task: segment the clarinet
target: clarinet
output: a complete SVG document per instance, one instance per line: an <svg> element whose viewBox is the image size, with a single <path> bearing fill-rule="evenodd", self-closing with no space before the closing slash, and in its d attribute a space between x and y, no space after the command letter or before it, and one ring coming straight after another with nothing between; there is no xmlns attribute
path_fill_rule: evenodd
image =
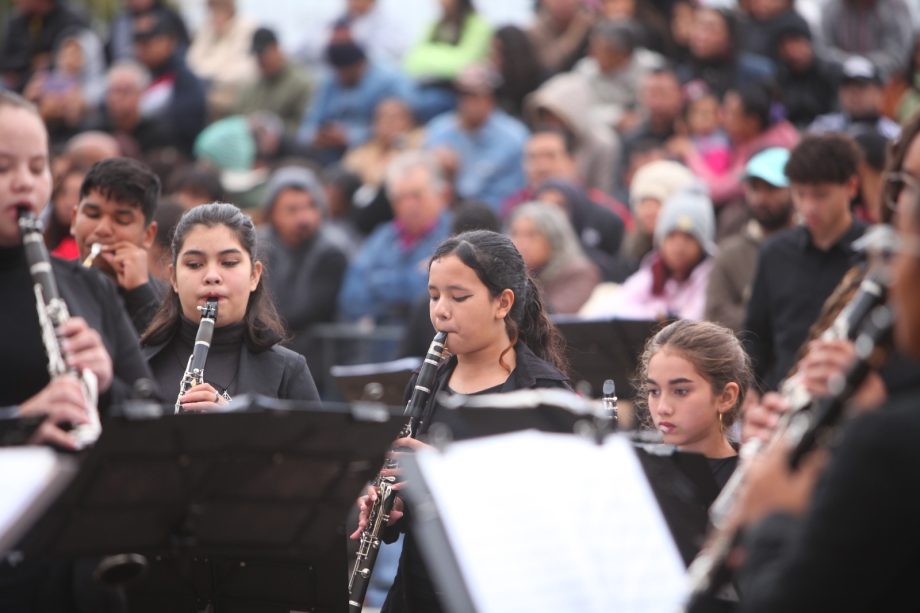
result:
<svg viewBox="0 0 920 613"><path fill-rule="evenodd" d="M70 318L68 307L59 294L47 249L44 243L41 224L32 212L27 209L20 209L18 215L18 223L35 295L37 311L43 344L48 358L48 373L52 380L63 375L71 375L80 380L83 393L89 411L88 422L74 428L71 433L80 449L92 444L96 441L101 433L101 424L97 406L98 398L98 382L94 372L87 370L80 371L67 365L66 358L61 348L57 329Z"/></svg>
<svg viewBox="0 0 920 613"><path fill-rule="evenodd" d="M217 300L209 299L204 306L196 307L202 314L192 353L188 361L186 369L180 382L178 395L175 405L175 413L178 414L182 409L180 400L191 388L204 382L204 368L213 334L214 327L217 316ZM225 390L223 397L229 401L230 399Z"/></svg>
<svg viewBox="0 0 920 613"><path fill-rule="evenodd" d="M606 417L611 421L611 426L615 429L619 426L618 417L618 410L615 383L613 379L608 379L604 381L602 390L603 394L602 400L604 408L606 412Z"/></svg>
<svg viewBox="0 0 920 613"><path fill-rule="evenodd" d="M392 489L395 482L395 477L385 477L381 471L372 483L378 490L378 497L370 509L367 525L361 534L360 541L354 565L348 582L350 613L360 613L379 550L381 542L381 532L387 525L396 497L396 491ZM432 392L437 368L444 354L447 333L438 332L433 339L421 367L413 390L404 412L409 419L397 438L416 438L423 410ZM391 469L397 467L394 461L386 459L382 469Z"/></svg>
<svg viewBox="0 0 920 613"><path fill-rule="evenodd" d="M805 455L829 435L842 419L847 402L864 381L874 365L877 349L888 344L892 332L893 316L889 307L885 305L878 305L860 318L859 327L849 332L848 337L853 339L856 353L856 361L846 372L829 381L830 396L812 399L809 405L797 411L791 411L784 416L783 427L778 427L772 439L782 438L789 449L788 462L791 470L797 469ZM701 598L715 594L728 580L730 573L727 560L738 543L739 531L724 524L731 509L727 508L708 544L693 561L688 570L691 586L691 593L688 610ZM740 486L735 485L730 502L735 503ZM764 446L756 446L756 454Z"/></svg>

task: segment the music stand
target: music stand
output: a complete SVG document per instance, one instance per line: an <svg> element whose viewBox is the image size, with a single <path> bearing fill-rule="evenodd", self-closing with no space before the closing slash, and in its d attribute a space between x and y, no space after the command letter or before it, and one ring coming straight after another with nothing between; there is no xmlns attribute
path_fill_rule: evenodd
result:
<svg viewBox="0 0 920 613"><path fill-rule="evenodd" d="M421 365L421 358L410 357L388 362L351 365L336 365L331 367L330 372L345 400L351 402L366 400L375 400L390 406L398 406L403 405L407 386L412 374Z"/></svg>
<svg viewBox="0 0 920 613"><path fill-rule="evenodd" d="M194 585L194 592L183 586L180 593L145 592L143 604L154 610L175 610L169 597L195 594L198 610L210 605L212 612L343 611L347 609L345 521L355 499L380 467L383 456L401 426L400 411L384 409L383 405L321 405L242 397L231 403L236 410L228 413L168 415L153 420L143 415L147 410L129 411L141 417L119 416L107 421L100 439L83 460L80 473L20 545L27 556L84 557L135 552L156 560L158 556L177 560L173 571Z"/></svg>
<svg viewBox="0 0 920 613"><path fill-rule="evenodd" d="M635 390L632 384L640 358L647 340L655 331L669 322L619 319L588 320L557 317L553 320L566 342L566 353L569 363L570 378L574 382L584 380L590 384L594 395L599 395L606 379L614 379L618 398L628 400L635 398Z"/></svg>

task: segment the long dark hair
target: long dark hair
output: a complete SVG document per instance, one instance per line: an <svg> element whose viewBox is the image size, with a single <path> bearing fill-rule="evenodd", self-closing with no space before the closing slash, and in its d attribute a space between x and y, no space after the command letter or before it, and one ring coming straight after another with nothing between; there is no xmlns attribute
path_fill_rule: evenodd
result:
<svg viewBox="0 0 920 613"><path fill-rule="evenodd" d="M497 91L497 97L505 111L517 117L523 117L524 98L539 87L543 80L543 70L538 61L536 51L526 32L517 26L510 25L502 27L495 32L494 37L500 43L502 83Z"/></svg>
<svg viewBox="0 0 920 613"><path fill-rule="evenodd" d="M510 350L519 339L523 342L537 355L565 373L567 369L563 339L548 317L538 288L528 273L522 256L507 236L491 231L477 230L463 233L447 239L440 244L429 262L429 269L432 262L452 254L474 271L493 297L497 297L506 289L511 289L515 298L512 307L505 319L505 323L511 345L506 351Z"/></svg>
<svg viewBox="0 0 920 613"><path fill-rule="evenodd" d="M174 267L188 233L197 226L211 228L222 225L233 231L242 246L249 255L253 263L259 261L256 242L256 232L251 218L234 205L226 203L213 203L196 206L184 213L176 226L171 243L172 263ZM261 281L250 295L243 321L245 325L243 337L250 349L256 352L267 350L285 338L284 328L276 309L265 287L265 283ZM141 339L143 345L154 345L166 342L173 337L180 324L182 309L177 292L171 292L170 296L165 299Z"/></svg>

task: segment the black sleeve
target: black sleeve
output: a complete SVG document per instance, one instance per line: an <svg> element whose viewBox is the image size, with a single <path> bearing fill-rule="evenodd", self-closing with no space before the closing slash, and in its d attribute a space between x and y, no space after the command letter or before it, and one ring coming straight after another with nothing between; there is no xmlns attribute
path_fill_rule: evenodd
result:
<svg viewBox="0 0 920 613"><path fill-rule="evenodd" d="M815 491L811 506L798 528L790 522L783 536L769 525L755 528L740 579L743 613L832 611L837 612L894 610L884 603L910 597L917 567L916 547L920 539L918 494L915 487L920 456L916 443L920 425L916 418L889 420L885 408L850 423L833 458Z"/></svg>
<svg viewBox="0 0 920 613"><path fill-rule="evenodd" d="M145 331L159 308L162 299L152 284L148 282L131 290L122 291L121 295L136 332L140 335Z"/></svg>
<svg viewBox="0 0 920 613"><path fill-rule="evenodd" d="M283 376L279 393L279 398L289 400L298 400L312 402L318 402L320 398L313 378L303 355L291 352L291 356L285 362L285 372Z"/></svg>
<svg viewBox="0 0 920 613"><path fill-rule="evenodd" d="M298 330L312 323L332 320L335 314L337 299L348 264L347 256L342 252L336 249L330 249L320 256L316 269L319 273L310 279L309 291L305 301L288 323L291 330Z"/></svg>
<svg viewBox="0 0 920 613"><path fill-rule="evenodd" d="M772 346L772 332L769 305L769 290L765 265L766 255L762 249L758 257L757 268L752 285L752 292L748 304L743 326L744 333L743 338L744 347L751 359L757 383L762 384L774 361Z"/></svg>

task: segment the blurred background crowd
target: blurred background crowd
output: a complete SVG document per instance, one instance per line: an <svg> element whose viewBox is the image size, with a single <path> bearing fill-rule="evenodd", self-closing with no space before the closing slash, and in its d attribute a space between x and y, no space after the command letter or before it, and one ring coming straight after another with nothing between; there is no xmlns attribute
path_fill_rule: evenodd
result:
<svg viewBox="0 0 920 613"><path fill-rule="evenodd" d="M68 0L16 0L1 9L6 22L0 49L1 86L21 93L37 105L51 133L55 190L46 214L46 241L58 256L78 257L70 229L82 177L95 161L121 155L144 161L160 176L165 192L156 212L157 236L148 253L151 273L168 282L170 230L184 210L201 203L226 200L245 208L259 224L269 286L292 336L290 345L305 354L326 394L331 363L381 360L423 352L432 335L427 318L427 261L438 242L460 229L487 228L507 232L524 257L554 314L592 317L711 319L742 332L759 247L765 238L798 222L785 169L789 153L806 134L843 134L858 146L858 183L850 202L853 216L871 224L883 218L882 177L888 145L920 106L920 7L911 0L549 0L487 3L483 0L365 0L288 2L128 0L84 3Z"/></svg>

